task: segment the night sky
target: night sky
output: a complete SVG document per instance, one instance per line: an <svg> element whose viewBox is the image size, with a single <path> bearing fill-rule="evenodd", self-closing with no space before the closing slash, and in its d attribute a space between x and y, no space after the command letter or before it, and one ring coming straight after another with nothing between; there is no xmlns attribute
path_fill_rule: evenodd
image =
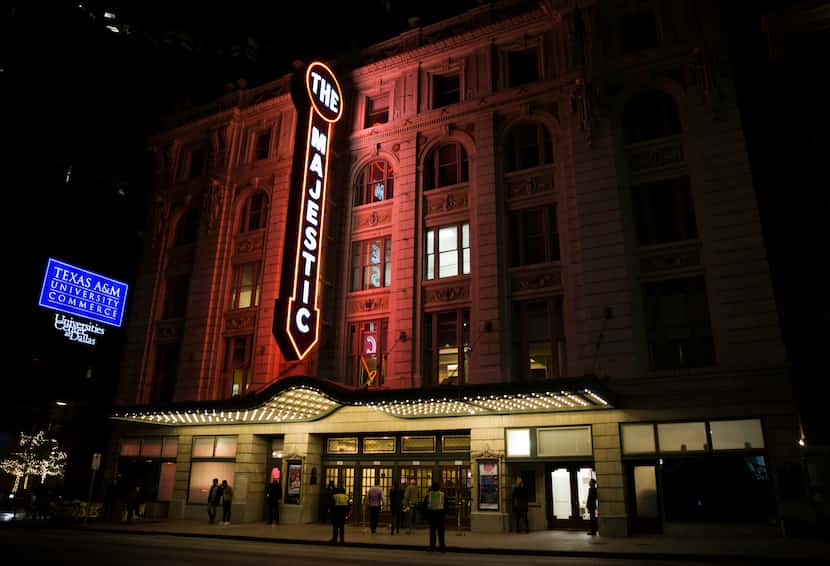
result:
<svg viewBox="0 0 830 566"><path fill-rule="evenodd" d="M5 177L7 250L13 251L6 266L7 283L23 288L6 297L13 307L9 326L26 328L6 339L15 359L14 371L4 378L13 385L4 397L0 431L14 430L46 419L55 398L87 399L91 407L107 403L113 393L123 337L122 331L111 329L96 348L65 342L51 326L52 313L36 306L46 260L53 257L133 284L144 233L155 157L147 149L148 136L159 130L163 114L223 95L227 84L243 79L252 87L290 72L292 59L334 58L407 30L407 18L418 15L424 25L475 6L478 2L429 2L382 0L351 2L143 2L13 1L3 9L0 37L0 90L3 94L6 170L12 173ZM765 54L757 6L752 14L732 13L741 54L739 86L744 88L745 118L756 120L747 126L750 150L756 151L753 173L759 181L759 200L790 353L798 352L802 374L808 374L816 358L813 346L826 350L827 299L822 270L814 274L792 249L805 239L818 238L822 207L827 206L827 177L823 179L824 193L810 176L822 166L808 161L799 179L811 211L808 226L798 220L801 209L782 194L783 168L771 177L762 164L779 149L780 143L759 124L772 94L751 94L770 85L763 79ZM826 147L826 133L821 132L811 148ZM807 94L807 104L821 104L816 92ZM812 266L828 255L825 249L810 261ZM772 125L785 130L794 126L782 120ZM114 20L103 17L106 10L115 14ZM106 29L108 25L118 26L118 34Z"/></svg>

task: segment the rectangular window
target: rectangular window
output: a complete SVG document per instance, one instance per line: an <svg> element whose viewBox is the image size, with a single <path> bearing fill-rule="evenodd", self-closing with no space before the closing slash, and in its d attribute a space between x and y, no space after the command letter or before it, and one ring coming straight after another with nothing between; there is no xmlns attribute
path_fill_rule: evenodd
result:
<svg viewBox="0 0 830 566"><path fill-rule="evenodd" d="M656 452L654 428L654 424L625 424L621 426L623 454L652 454Z"/></svg>
<svg viewBox="0 0 830 566"><path fill-rule="evenodd" d="M632 187L638 242L640 246L660 244L697 238L697 233L694 209L688 176L671 179Z"/></svg>
<svg viewBox="0 0 830 566"><path fill-rule="evenodd" d="M189 290L190 278L190 273L186 274L176 275L167 278L162 317L164 320L184 317L186 313L186 309Z"/></svg>
<svg viewBox="0 0 830 566"><path fill-rule="evenodd" d="M179 357L179 344L158 344L156 348L156 355L154 377L150 402L153 403L173 402L176 381Z"/></svg>
<svg viewBox="0 0 830 566"><path fill-rule="evenodd" d="M745 420L711 421L710 428L713 450L732 450L763 449L765 445L761 423L760 419L745 419Z"/></svg>
<svg viewBox="0 0 830 566"><path fill-rule="evenodd" d="M352 385L375 387L383 384L387 367L387 345L388 319L374 320L348 323L348 337L347 384Z"/></svg>
<svg viewBox="0 0 830 566"><path fill-rule="evenodd" d="M507 60L508 86L512 87L537 81L540 77L540 70L538 50L535 46L527 49L507 51Z"/></svg>
<svg viewBox="0 0 830 566"><path fill-rule="evenodd" d="M208 494L214 478L218 479L220 485L224 479L233 487L234 483L235 462L205 461L191 462L190 478L188 494L188 503L200 503L207 504L208 500Z"/></svg>
<svg viewBox="0 0 830 566"><path fill-rule="evenodd" d="M441 75L432 75L432 108L436 109L461 102L461 85L459 73Z"/></svg>
<svg viewBox="0 0 830 566"><path fill-rule="evenodd" d="M121 456L131 457L135 457L139 456L140 450L141 440L137 438L122 438L121 443L119 454Z"/></svg>
<svg viewBox="0 0 830 566"><path fill-rule="evenodd" d="M521 429L509 429L506 431L507 451L507 457L527 457L531 455L531 444L530 429L525 428Z"/></svg>
<svg viewBox="0 0 830 566"><path fill-rule="evenodd" d="M260 132L256 134L255 142L254 157L255 160L264 160L268 158L270 154L271 136L271 128Z"/></svg>
<svg viewBox="0 0 830 566"><path fill-rule="evenodd" d="M711 366L715 359L712 333L704 281L701 277L642 284L651 369L660 370Z"/></svg>
<svg viewBox="0 0 830 566"><path fill-rule="evenodd" d="M513 303L513 365L514 379L522 381L535 381L565 376L565 342L563 318L563 298L559 296L542 300Z"/></svg>
<svg viewBox="0 0 830 566"><path fill-rule="evenodd" d="M387 123L389 120L389 103L390 97L389 93L383 93L378 95L367 97L366 102L366 112L364 128L367 128Z"/></svg>
<svg viewBox="0 0 830 566"><path fill-rule="evenodd" d="M250 384L251 378L251 365L253 341L253 335L244 335L225 338L225 357L223 369L227 385L226 388L232 397L244 394L247 390Z"/></svg>
<svg viewBox="0 0 830 566"><path fill-rule="evenodd" d="M231 304L231 309L240 309L254 307L258 306L260 298L260 262L252 262L250 263L234 265Z"/></svg>
<svg viewBox="0 0 830 566"><path fill-rule="evenodd" d="M470 245L469 224L465 223L460 225L456 225L427 230L425 241L425 280L431 280L437 278L451 277L470 273Z"/></svg>
<svg viewBox="0 0 830 566"><path fill-rule="evenodd" d="M464 384L469 374L470 333L469 310L462 310L425 314L424 325L424 353L423 368L425 385L456 384Z"/></svg>
<svg viewBox="0 0 830 566"><path fill-rule="evenodd" d="M237 449L237 436L193 436L192 455L193 459L200 458L235 458Z"/></svg>
<svg viewBox="0 0 830 566"><path fill-rule="evenodd" d="M391 238L386 238L352 243L352 267L351 290L356 291L374 288L387 287L391 285Z"/></svg>
<svg viewBox="0 0 830 566"><path fill-rule="evenodd" d="M701 451L706 450L707 441L706 436L706 428L704 422L682 422L680 423L661 423L657 425L658 438L659 446L661 453L672 452Z"/></svg>
<svg viewBox="0 0 830 566"><path fill-rule="evenodd" d="M547 205L545 206L511 211L509 217L511 232L514 236L511 240L511 267L516 267L560 260L560 246L555 205Z"/></svg>
<svg viewBox="0 0 830 566"><path fill-rule="evenodd" d="M585 456L589 457L593 456L591 426L581 426L579 427L564 427L537 429L537 457L566 457Z"/></svg>

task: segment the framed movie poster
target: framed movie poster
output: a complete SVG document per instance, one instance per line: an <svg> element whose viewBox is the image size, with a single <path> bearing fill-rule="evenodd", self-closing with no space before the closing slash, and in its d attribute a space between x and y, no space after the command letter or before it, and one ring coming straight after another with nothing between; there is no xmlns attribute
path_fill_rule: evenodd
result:
<svg viewBox="0 0 830 566"><path fill-rule="evenodd" d="M301 486L302 462L298 460L293 460L288 462L287 467L287 473L286 490L284 503L289 504L299 504L300 502Z"/></svg>
<svg viewBox="0 0 830 566"><path fill-rule="evenodd" d="M499 485L498 464L497 460L478 460L478 504L479 510L486 510L499 511Z"/></svg>

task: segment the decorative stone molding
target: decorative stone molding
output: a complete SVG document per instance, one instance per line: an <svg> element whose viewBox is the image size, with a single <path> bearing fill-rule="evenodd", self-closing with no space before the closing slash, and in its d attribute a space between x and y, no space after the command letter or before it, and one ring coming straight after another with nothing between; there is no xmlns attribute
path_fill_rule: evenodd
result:
<svg viewBox="0 0 830 566"><path fill-rule="evenodd" d="M392 215L392 201L381 204L365 209L362 207L357 209L353 212L352 223L352 230L355 231L379 228L390 224Z"/></svg>
<svg viewBox="0 0 830 566"><path fill-rule="evenodd" d="M438 189L425 192L425 216L450 213L467 209L469 205L468 196L469 185L465 183L459 186L447 189Z"/></svg>
<svg viewBox="0 0 830 566"><path fill-rule="evenodd" d="M234 311L225 315L224 326L224 334L228 335L237 334L242 334L252 332L255 326L256 316L256 309L245 309L247 310Z"/></svg>
<svg viewBox="0 0 830 566"><path fill-rule="evenodd" d="M369 313L389 312L389 293L386 291L380 294L376 293L369 295L363 294L348 297L347 315L351 316L356 315L361 315Z"/></svg>
<svg viewBox="0 0 830 566"><path fill-rule="evenodd" d="M203 208L207 216L207 229L209 233L217 227L223 211L227 186L223 183L216 179L211 179L207 189L203 195Z"/></svg>
<svg viewBox="0 0 830 566"><path fill-rule="evenodd" d="M162 320L156 321L156 343L172 343L180 341L183 334L184 318L175 318L177 319Z"/></svg>
<svg viewBox="0 0 830 566"><path fill-rule="evenodd" d="M553 194L555 189L554 178L554 170L553 166L546 166L537 168L527 172L513 173L506 175L506 191L508 202L512 201L544 194L548 193Z"/></svg>
<svg viewBox="0 0 830 566"><path fill-rule="evenodd" d="M424 306L446 305L448 303L469 301L470 297L470 292L469 281L459 281L451 284L441 285L431 285L424 288Z"/></svg>
<svg viewBox="0 0 830 566"><path fill-rule="evenodd" d="M639 261L641 278L645 279L654 278L660 278L670 275L680 275L698 271L702 268L701 249L702 245L700 241L694 240L641 248L639 252Z"/></svg>
<svg viewBox="0 0 830 566"><path fill-rule="evenodd" d="M562 289L562 267L558 264L544 264L541 266L511 268L510 275L511 292L515 296L526 293L557 291Z"/></svg>
<svg viewBox="0 0 830 566"><path fill-rule="evenodd" d="M265 228L258 230L237 235L235 242L234 251L234 255L242 255L261 252L264 247Z"/></svg>
<svg viewBox="0 0 830 566"><path fill-rule="evenodd" d="M156 195L153 213L153 230L152 245L155 247L163 244L164 237L164 233L168 226L170 213L170 201L161 195Z"/></svg>
<svg viewBox="0 0 830 566"><path fill-rule="evenodd" d="M681 136L673 136L655 141L629 145L626 149L629 168L633 181L636 176L655 170L686 163Z"/></svg>

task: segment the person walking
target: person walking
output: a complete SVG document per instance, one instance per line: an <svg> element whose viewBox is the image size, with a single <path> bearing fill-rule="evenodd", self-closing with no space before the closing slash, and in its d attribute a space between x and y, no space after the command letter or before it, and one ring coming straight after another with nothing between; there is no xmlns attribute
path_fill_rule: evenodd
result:
<svg viewBox="0 0 830 566"><path fill-rule="evenodd" d="M223 519L222 517L223 525L230 525L231 513L231 508L233 496L233 491L232 486L228 484L227 480L223 480L221 485L222 493Z"/></svg>
<svg viewBox="0 0 830 566"><path fill-rule="evenodd" d="M265 494L266 496L266 504L268 508L268 523L271 525L279 524L280 502L282 494L280 481L277 477L273 477L271 483L266 486Z"/></svg>
<svg viewBox="0 0 830 566"><path fill-rule="evenodd" d="M400 533L400 528L403 517L403 502L404 492L401 488L399 483L395 483L389 493L389 503L391 514L391 534Z"/></svg>
<svg viewBox="0 0 830 566"><path fill-rule="evenodd" d="M415 483L415 478L410 478L409 483L404 491L403 506L403 512L408 514L408 533L411 533L413 528L416 526L417 512L417 507L419 500L418 493L418 489Z"/></svg>
<svg viewBox="0 0 830 566"><path fill-rule="evenodd" d="M589 487L586 504L586 507L588 511L590 520L590 530L587 534L591 536L596 536L598 531L597 516L598 492L597 487L597 483L595 479L591 479L589 483Z"/></svg>
<svg viewBox="0 0 830 566"><path fill-rule="evenodd" d="M512 492L512 505L514 517L515 532L521 532L521 523L523 520L525 532L529 533L528 512L528 500L529 500L527 488L524 484L522 478L518 478Z"/></svg>
<svg viewBox="0 0 830 566"><path fill-rule="evenodd" d="M379 486L378 480L376 479L373 486L368 490L365 502L367 509L368 507L370 518L370 530L372 534L376 533L379 515L381 509L384 503L384 498L382 490Z"/></svg>
<svg viewBox="0 0 830 566"><path fill-rule="evenodd" d="M345 490L342 486L338 486L335 490L332 499L331 515L332 521L332 537L330 541L331 544L336 544L339 536L340 545L344 543L344 537L345 523L349 516L350 504L348 497L345 492Z"/></svg>
<svg viewBox="0 0 830 566"><path fill-rule="evenodd" d="M209 523L212 524L215 522L216 514L216 510L221 498L221 488L218 482L218 478L214 478L208 493L208 507Z"/></svg>
<svg viewBox="0 0 830 566"><path fill-rule="evenodd" d="M431 489L427 494L424 501L427 512L429 527L429 540L430 542L429 551L434 551L436 547L436 534L441 552L445 552L445 528L446 500L444 492L440 490L440 484L437 482L433 482Z"/></svg>

